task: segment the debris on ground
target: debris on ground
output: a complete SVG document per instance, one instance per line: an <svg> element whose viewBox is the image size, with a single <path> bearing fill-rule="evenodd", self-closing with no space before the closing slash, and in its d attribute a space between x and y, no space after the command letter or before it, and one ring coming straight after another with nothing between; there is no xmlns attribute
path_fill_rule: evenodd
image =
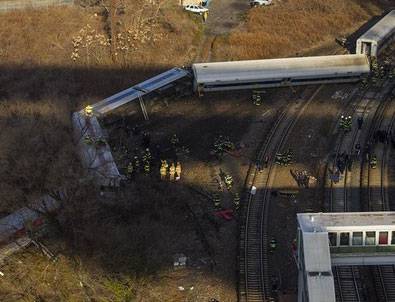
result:
<svg viewBox="0 0 395 302"><path fill-rule="evenodd" d="M187 258L184 254L180 253L176 254L175 254L173 258L174 258L174 268L181 268L186 266L187 262Z"/></svg>
<svg viewBox="0 0 395 302"><path fill-rule="evenodd" d="M331 98L335 100L344 100L348 98L349 94L349 93L343 91L343 90L339 90L337 91L333 94Z"/></svg>

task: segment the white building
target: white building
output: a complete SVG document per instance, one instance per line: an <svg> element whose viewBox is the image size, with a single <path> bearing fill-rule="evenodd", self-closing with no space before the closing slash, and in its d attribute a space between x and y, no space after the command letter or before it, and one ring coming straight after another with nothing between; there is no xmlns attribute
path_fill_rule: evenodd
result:
<svg viewBox="0 0 395 302"><path fill-rule="evenodd" d="M334 278L332 272L332 266L363 265L376 265L395 264L395 212L350 212L348 213L305 213L297 214L298 225L296 258L299 272L298 281L298 302L335 302Z"/></svg>

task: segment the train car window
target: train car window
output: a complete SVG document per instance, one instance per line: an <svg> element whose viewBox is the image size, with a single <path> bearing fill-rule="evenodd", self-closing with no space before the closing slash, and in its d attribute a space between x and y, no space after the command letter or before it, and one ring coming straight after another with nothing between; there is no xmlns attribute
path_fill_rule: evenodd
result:
<svg viewBox="0 0 395 302"><path fill-rule="evenodd" d="M331 246L337 246L337 233L331 232L328 233L328 237L330 245Z"/></svg>
<svg viewBox="0 0 395 302"><path fill-rule="evenodd" d="M388 232L379 232L379 245L387 245L388 243Z"/></svg>
<svg viewBox="0 0 395 302"><path fill-rule="evenodd" d="M340 245L342 246L346 246L350 245L350 235L347 231L347 233L340 233Z"/></svg>
<svg viewBox="0 0 395 302"><path fill-rule="evenodd" d="M376 243L376 232L366 232L365 245L375 245Z"/></svg>
<svg viewBox="0 0 395 302"><path fill-rule="evenodd" d="M355 245L362 245L363 243L363 233L361 232L353 232L352 243L353 247Z"/></svg>

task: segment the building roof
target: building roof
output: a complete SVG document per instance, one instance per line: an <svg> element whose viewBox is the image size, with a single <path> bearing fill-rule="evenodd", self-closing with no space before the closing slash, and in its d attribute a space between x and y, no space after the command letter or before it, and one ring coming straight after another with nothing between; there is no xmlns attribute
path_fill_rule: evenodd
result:
<svg viewBox="0 0 395 302"><path fill-rule="evenodd" d="M358 40L379 41L391 34L395 31L395 10L392 10L370 29L359 38Z"/></svg>
<svg viewBox="0 0 395 302"><path fill-rule="evenodd" d="M326 75L330 76L336 74L363 73L370 72L369 63L366 55L344 55L324 56L304 57L275 59L236 61L208 63L196 63L192 65L196 83L213 83L246 82L256 80L276 79L300 77L313 78L318 75Z"/></svg>
<svg viewBox="0 0 395 302"><path fill-rule="evenodd" d="M338 227L342 228L351 227L362 227L360 228L383 226L388 226L395 227L395 212L386 212L358 212L336 213L297 213L299 225L303 232L326 232L330 228L334 228Z"/></svg>

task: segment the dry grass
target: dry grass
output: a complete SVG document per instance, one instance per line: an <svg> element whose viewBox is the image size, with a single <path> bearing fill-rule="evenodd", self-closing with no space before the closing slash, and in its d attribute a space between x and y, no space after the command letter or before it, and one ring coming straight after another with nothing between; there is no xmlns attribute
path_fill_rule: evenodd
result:
<svg viewBox="0 0 395 302"><path fill-rule="evenodd" d="M88 25L98 34L102 34L108 36L107 21L102 9L97 7L84 9L75 7L52 8L48 10L16 11L1 15L0 22L0 35L2 42L0 46L0 63L5 64L72 67L81 66L113 66L155 67L184 64L194 55L196 36L200 33L199 25L185 14L180 7L175 6L176 1L172 0L168 5L161 8L153 20L147 22L148 31L155 33L160 39L142 44L139 36L136 41L137 50L132 49L123 57L120 52L118 61L114 62L111 58L109 47L105 50L93 47L89 51L92 58L89 62L84 58L75 62L70 57L73 51L72 41L74 37L78 36L80 30ZM121 22L117 28L117 32L122 32L131 28L136 25L136 20L147 19L156 13L155 7L148 7L141 11L143 0L133 1L125 1L126 7L124 13L117 16L117 21ZM85 49L82 55L85 55Z"/></svg>
<svg viewBox="0 0 395 302"><path fill-rule="evenodd" d="M1 138L0 151L0 212L8 212L46 192L67 183L73 173L80 173L75 158L71 132L70 113L85 104L91 103L164 68L169 65L184 64L193 55L193 51L185 52L188 47L192 48L200 31L198 24L189 18L180 8L174 9L174 0L169 5L161 7L155 20L147 21L146 28L156 32L160 39L138 44L138 47L115 61L111 59L110 49L92 45L87 49L81 50L84 54L88 52L91 58L88 63L85 56L75 62L70 57L73 51L72 39L80 34L80 30L88 26L98 34L109 35L106 30L107 22L100 8L92 8L64 7L45 10L16 11L0 15L0 112ZM119 15L120 26L117 31L127 30L140 18L149 18L156 11L141 10L142 0L134 1L126 1L126 8L124 14Z"/></svg>
<svg viewBox="0 0 395 302"><path fill-rule="evenodd" d="M72 142L69 118L69 109L66 105L46 99L37 102L17 101L0 103L0 126L2 130L0 134L0 182L0 211L6 213L29 203L35 199L57 188L64 183L73 179L79 168L74 164L76 159Z"/></svg>
<svg viewBox="0 0 395 302"><path fill-rule="evenodd" d="M230 60L281 57L295 55L299 52L327 41L333 41L336 36L353 32L374 14L379 14L381 10L372 3L375 1L353 0L348 1L340 0L289 0L285 1L275 1L274 5L250 10L246 18L246 22L244 26L225 37L217 39L212 57L216 60L232 59Z"/></svg>

